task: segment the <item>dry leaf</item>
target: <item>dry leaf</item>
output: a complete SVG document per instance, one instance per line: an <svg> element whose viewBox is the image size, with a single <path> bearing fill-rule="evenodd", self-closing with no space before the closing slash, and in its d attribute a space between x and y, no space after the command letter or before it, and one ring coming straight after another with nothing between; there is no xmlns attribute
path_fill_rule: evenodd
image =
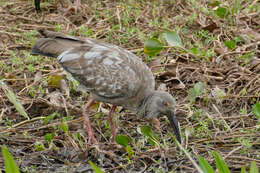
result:
<svg viewBox="0 0 260 173"><path fill-rule="evenodd" d="M64 76L58 75L50 75L48 78L48 85L50 86L57 87L58 89L59 85L59 81L62 79L63 79Z"/></svg>
<svg viewBox="0 0 260 173"><path fill-rule="evenodd" d="M161 71L161 64L160 59L154 59L146 65L150 68L153 73L156 73Z"/></svg>
<svg viewBox="0 0 260 173"><path fill-rule="evenodd" d="M183 82L177 77L173 77L167 80L164 81L167 82L171 82L171 88L177 89L181 89L185 88L185 86Z"/></svg>
<svg viewBox="0 0 260 173"><path fill-rule="evenodd" d="M221 55L225 53L227 51L225 49L220 47L216 47L215 49L214 47L215 52L219 55Z"/></svg>
<svg viewBox="0 0 260 173"><path fill-rule="evenodd" d="M97 102L93 103L90 107L90 110L97 110L99 108L100 104L100 102L95 101Z"/></svg>
<svg viewBox="0 0 260 173"><path fill-rule="evenodd" d="M252 72L253 69L257 71L258 71L258 70L260 66L260 59L256 57L255 57L249 62L250 64L250 68L249 68Z"/></svg>
<svg viewBox="0 0 260 173"><path fill-rule="evenodd" d="M172 74L171 76L173 77L177 76L177 69L178 63L175 61L171 61L170 63L166 65L165 70L166 71Z"/></svg>
<svg viewBox="0 0 260 173"><path fill-rule="evenodd" d="M210 24L205 27L201 28L204 30L208 30L209 32L213 32L214 30L218 28L216 22L215 24L214 22Z"/></svg>
<svg viewBox="0 0 260 173"><path fill-rule="evenodd" d="M160 122L157 118L153 117L151 121L153 126L158 130L160 129Z"/></svg>
<svg viewBox="0 0 260 173"><path fill-rule="evenodd" d="M35 74L34 81L35 84L42 80L42 73L43 72L39 71Z"/></svg>
<svg viewBox="0 0 260 173"><path fill-rule="evenodd" d="M70 96L70 92L69 87L66 81L67 80L61 79L59 82L59 88L61 89L62 93L66 95L68 98Z"/></svg>
<svg viewBox="0 0 260 173"><path fill-rule="evenodd" d="M63 97L62 93L58 91L55 91L51 93L46 96L46 98L50 100L50 103L57 107L63 107L63 101L62 97Z"/></svg>

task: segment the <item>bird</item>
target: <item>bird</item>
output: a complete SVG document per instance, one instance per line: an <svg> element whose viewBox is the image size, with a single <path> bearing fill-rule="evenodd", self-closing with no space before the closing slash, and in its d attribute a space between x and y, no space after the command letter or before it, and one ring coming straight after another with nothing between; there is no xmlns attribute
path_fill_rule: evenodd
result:
<svg viewBox="0 0 260 173"><path fill-rule="evenodd" d="M74 5L76 7L69 7L67 10L67 11L72 8L75 8L76 13L79 8L81 4L81 0L75 0ZM41 10L40 5L40 1L42 0L34 0L35 9L38 14Z"/></svg>
<svg viewBox="0 0 260 173"><path fill-rule="evenodd" d="M42 37L37 40L32 47L31 52L32 55L41 55L56 58L59 63L67 73L71 74L72 77L79 82L80 87L84 89L84 92L88 92L92 95L89 100L83 107L83 115L87 129L88 137L92 143L98 143L95 137L90 123L89 114L89 107L96 101L111 104L112 106L108 114L108 118L111 130L113 143L115 141L116 133L115 126L113 122L113 115L118 105L134 113L141 118L148 120L151 120L160 116L165 115L167 116L176 138L179 143L181 143L181 136L178 122L174 113L174 109L176 105L176 101L172 95L165 91L155 90L155 80L152 72L148 66L138 56L127 50L118 46L98 40L87 38L76 37L57 32L50 31L45 29L38 30Z"/></svg>

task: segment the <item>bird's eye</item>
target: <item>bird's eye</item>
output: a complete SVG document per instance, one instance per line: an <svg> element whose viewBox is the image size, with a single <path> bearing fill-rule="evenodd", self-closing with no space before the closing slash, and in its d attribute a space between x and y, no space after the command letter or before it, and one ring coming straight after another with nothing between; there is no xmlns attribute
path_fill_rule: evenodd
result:
<svg viewBox="0 0 260 173"><path fill-rule="evenodd" d="M170 105L169 104L168 102L164 101L163 100L163 105L166 106Z"/></svg>

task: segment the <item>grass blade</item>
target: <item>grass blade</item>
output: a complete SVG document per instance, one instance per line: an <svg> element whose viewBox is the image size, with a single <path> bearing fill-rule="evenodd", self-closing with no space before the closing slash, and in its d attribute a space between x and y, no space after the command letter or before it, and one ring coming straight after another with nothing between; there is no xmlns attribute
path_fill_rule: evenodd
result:
<svg viewBox="0 0 260 173"><path fill-rule="evenodd" d="M214 173L214 170L213 169L207 161L208 160L205 160L202 156L198 155L198 160L200 168L202 169L204 173Z"/></svg>
<svg viewBox="0 0 260 173"><path fill-rule="evenodd" d="M175 138L171 133L173 139L175 143L185 154L192 163L196 169L197 169L199 173L204 173L202 169L200 167L190 155L182 146Z"/></svg>
<svg viewBox="0 0 260 173"><path fill-rule="evenodd" d="M241 168L241 173L247 173L246 168L246 166L244 164Z"/></svg>
<svg viewBox="0 0 260 173"><path fill-rule="evenodd" d="M0 84L0 86L4 91L8 98L11 103L13 103L13 104L18 112L27 119L30 120L29 116L28 115L25 111L24 107L22 105L17 99L15 95L1 79Z"/></svg>
<svg viewBox="0 0 260 173"><path fill-rule="evenodd" d="M4 145L2 145L1 149L4 160L5 170L6 173L20 173L19 169L11 154L8 150L6 146Z"/></svg>
<svg viewBox="0 0 260 173"><path fill-rule="evenodd" d="M250 169L250 173L259 173L257 166L255 161L252 161L251 164Z"/></svg>
<svg viewBox="0 0 260 173"><path fill-rule="evenodd" d="M260 120L260 102L258 102L254 105L253 106L252 110L254 115Z"/></svg>
<svg viewBox="0 0 260 173"><path fill-rule="evenodd" d="M218 168L219 173L230 173L229 169L226 163L223 159L219 154L220 153L214 152L214 156L217 168Z"/></svg>
<svg viewBox="0 0 260 173"><path fill-rule="evenodd" d="M91 161L87 162L91 165L95 173L103 173L103 171Z"/></svg>

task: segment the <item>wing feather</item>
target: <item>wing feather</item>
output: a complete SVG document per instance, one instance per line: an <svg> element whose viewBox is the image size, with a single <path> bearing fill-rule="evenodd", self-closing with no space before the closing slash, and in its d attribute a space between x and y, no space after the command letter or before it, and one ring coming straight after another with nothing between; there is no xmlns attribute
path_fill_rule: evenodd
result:
<svg viewBox="0 0 260 173"><path fill-rule="evenodd" d="M134 96L142 83L140 76L138 76L136 68L136 61L140 61L136 56L137 60L129 57L129 52L123 51L114 47L107 46L93 45L92 46L85 44L86 45L79 46L66 51L59 55L58 60L65 70L72 74L73 77L80 82L80 84L85 86L88 90L97 95L101 97L110 98L118 98L124 96L125 98ZM135 54L130 55L135 57Z"/></svg>

